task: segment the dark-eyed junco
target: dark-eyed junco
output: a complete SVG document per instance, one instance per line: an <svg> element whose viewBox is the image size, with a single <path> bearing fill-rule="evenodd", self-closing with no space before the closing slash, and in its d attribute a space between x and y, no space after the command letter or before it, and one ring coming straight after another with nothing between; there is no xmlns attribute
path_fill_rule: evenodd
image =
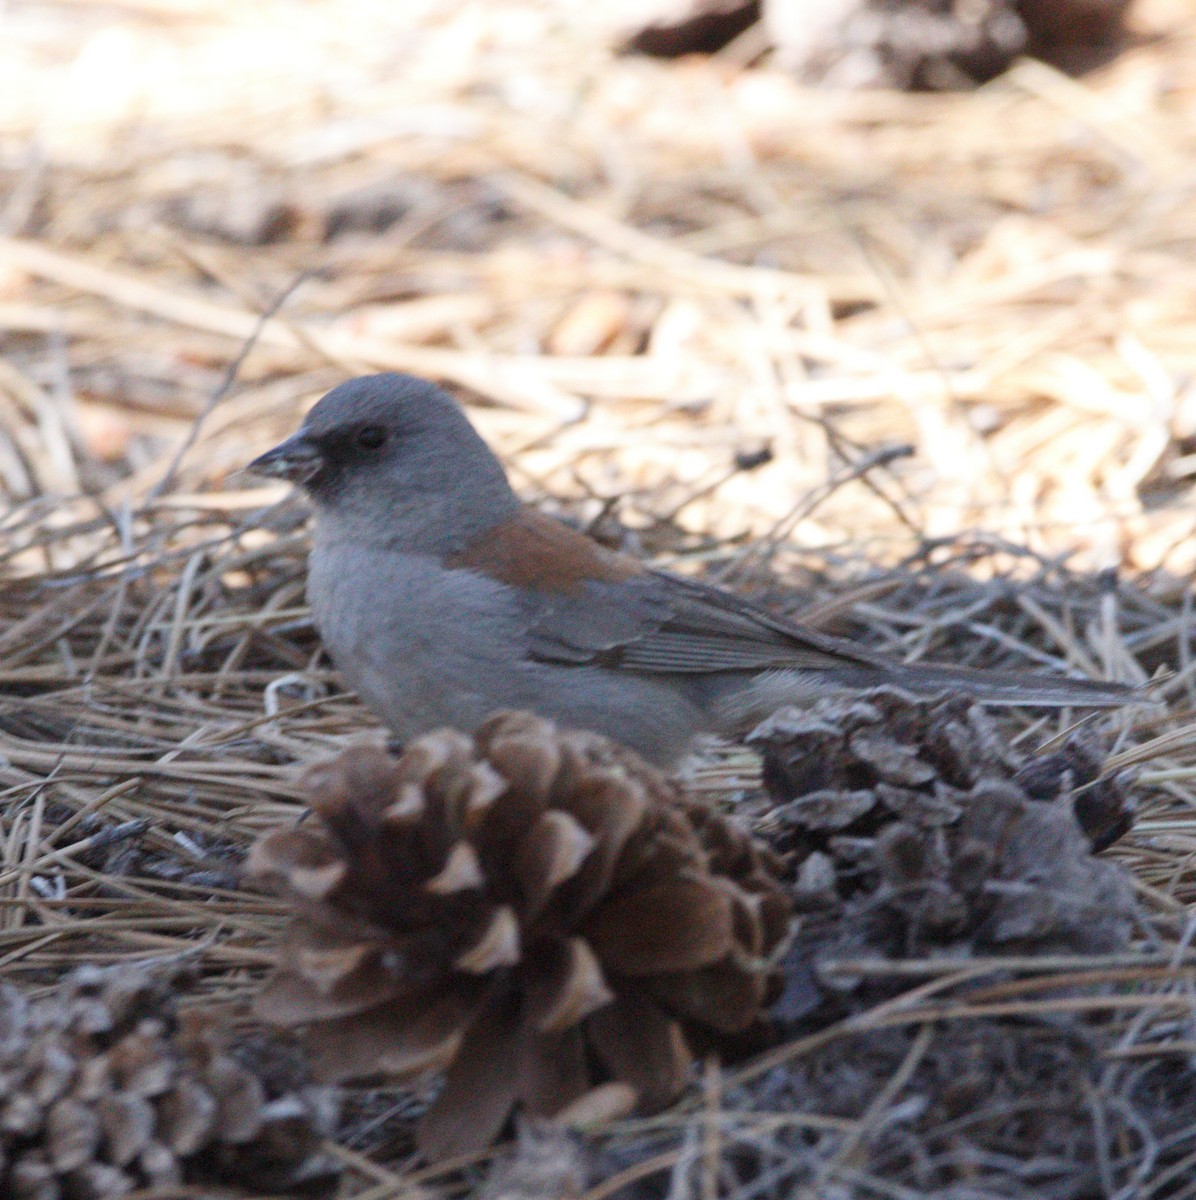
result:
<svg viewBox="0 0 1196 1200"><path fill-rule="evenodd" d="M295 481L308 491L316 512L307 591L319 633L344 678L402 741L444 724L471 731L498 708L520 708L610 736L665 765L679 758L699 731L740 732L785 703L799 703L833 691L895 685L923 696L956 688L990 704L1103 707L1124 704L1136 695L1129 687L1095 681L894 662L846 640L804 628L725 590L667 573L603 548L579 532L520 503L500 464L453 399L435 385L401 374L380 374L350 381L329 392L310 412L298 433L251 463L251 470Z"/></svg>

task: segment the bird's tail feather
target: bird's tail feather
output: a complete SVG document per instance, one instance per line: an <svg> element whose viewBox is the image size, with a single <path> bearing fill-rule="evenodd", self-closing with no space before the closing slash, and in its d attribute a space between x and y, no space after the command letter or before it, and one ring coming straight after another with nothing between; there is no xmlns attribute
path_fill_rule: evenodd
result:
<svg viewBox="0 0 1196 1200"><path fill-rule="evenodd" d="M947 693L961 693L986 706L1112 708L1137 703L1153 703L1146 690L1116 683L1012 671L990 670L928 664L877 664L843 665L819 670L780 670L758 673L745 687L742 679L709 697L717 724L723 732L743 732L787 704L805 706L826 695L847 692L865 692L882 687L898 688L919 698L931 699Z"/></svg>
<svg viewBox="0 0 1196 1200"><path fill-rule="evenodd" d="M961 691L983 705L993 706L1112 708L1150 700L1141 690L1124 684L1071 677L1032 674L1024 671L1005 671L915 663L895 665L886 672L868 670L874 685L886 682L923 696L933 695L948 691Z"/></svg>

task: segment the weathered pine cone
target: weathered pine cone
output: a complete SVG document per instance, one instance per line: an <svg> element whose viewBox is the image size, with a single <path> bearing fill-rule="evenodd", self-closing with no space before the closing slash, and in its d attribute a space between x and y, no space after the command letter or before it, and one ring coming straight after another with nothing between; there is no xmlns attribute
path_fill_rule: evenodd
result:
<svg viewBox="0 0 1196 1200"><path fill-rule="evenodd" d="M858 819L872 814L863 826L877 826L893 815L914 816L924 821L933 809L942 825L961 809L969 790L985 779L1012 780L1031 800L1070 800L1080 827L1096 851L1108 847L1132 828L1134 809L1126 775L1102 776L1105 754L1096 739L1074 734L1061 748L1038 758L1011 750L983 709L961 694L924 701L890 686L851 698L828 697L805 709L782 708L753 732L750 739L764 754L764 786L779 807L774 816L807 831L859 829Z"/></svg>
<svg viewBox="0 0 1196 1200"><path fill-rule="evenodd" d="M297 1191L333 1181L338 1166L318 1150L335 1117L327 1089L311 1089L270 1099L262 1079L230 1054L222 1030L210 1015L173 1013L170 972L138 966L83 968L70 972L50 995L31 1001L11 985L0 984L0 1195L15 1200L108 1200L140 1189L216 1181L252 1190Z"/></svg>
<svg viewBox="0 0 1196 1200"><path fill-rule="evenodd" d="M827 962L937 955L1111 953L1124 951L1140 918L1134 890L1125 868L1092 853L1130 826L1133 806L1124 777L1101 778L1102 755L1097 744L1074 740L1050 755L1030 759L1013 750L984 711L961 695L925 701L886 687L858 697L822 699L806 710L782 709L751 736L764 752L764 783L775 803L769 815L772 840L795 867L792 894L804 921L794 955L835 991L854 991L858 982L849 972L824 970ZM791 989L778 1016L805 1016L819 997Z"/></svg>
<svg viewBox="0 0 1196 1200"><path fill-rule="evenodd" d="M334 1079L448 1067L446 1085L420 1125L420 1145L431 1159L484 1147L496 1137L516 1104L537 1117L658 1109L681 1092L691 1069L687 1032L733 1033L755 1023L775 978L772 957L788 928L789 902L776 882L776 859L629 752L596 735L562 731L527 713L496 714L473 738L446 729L419 739L397 760L379 748L357 747L309 771L306 781L319 822L269 833L250 852L249 872L273 880L294 904L294 924L279 951L278 970L259 998L258 1015L282 1025L306 1025L317 1068Z"/></svg>

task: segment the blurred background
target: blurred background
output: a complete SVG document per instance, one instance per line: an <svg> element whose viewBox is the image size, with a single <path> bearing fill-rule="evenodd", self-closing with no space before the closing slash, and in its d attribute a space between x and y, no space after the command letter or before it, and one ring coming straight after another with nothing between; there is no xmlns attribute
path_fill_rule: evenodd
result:
<svg viewBox="0 0 1196 1200"><path fill-rule="evenodd" d="M85 492L106 510L201 494L245 512L280 496L236 469L294 426L307 405L345 376L384 368L417 371L452 385L515 470L516 486L615 541L668 559L712 562L765 538L777 559L888 563L972 531L1089 569L1189 572L1196 451L1195 339L1196 35L1184 0L1077 1L1052 31L1027 3L771 3L587 4L572 0L392 4L362 0L9 1L0 10L0 488L16 538L5 561L20 573L44 567L37 531L97 510L58 500Z"/></svg>

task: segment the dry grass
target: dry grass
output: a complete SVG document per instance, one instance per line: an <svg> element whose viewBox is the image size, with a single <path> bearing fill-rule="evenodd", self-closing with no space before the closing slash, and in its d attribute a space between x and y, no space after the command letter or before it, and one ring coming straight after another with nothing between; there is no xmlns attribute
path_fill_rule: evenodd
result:
<svg viewBox="0 0 1196 1200"><path fill-rule="evenodd" d="M1120 763L1141 766L1141 821L1115 854L1132 867L1153 918L1122 1003L1101 1008L1133 1056L1152 1036L1191 1052L1190 902L1196 885L1196 735L1188 579L1194 564L1196 229L1192 216L1196 43L1177 0L1142 4L1143 42L1099 75L1077 83L1030 62L972 96L804 93L781 76L721 64L611 59L611 13L551 1L397 5L149 0L112 8L67 1L9 5L0 24L0 497L0 973L36 987L75 961L187 953L202 962L202 993L242 1000L259 974L278 907L236 887L235 862L254 834L297 813L292 770L370 724L321 659L304 610L302 509L236 470L295 425L305 405L347 374L382 368L425 372L460 388L527 495L679 570L706 571L899 653L982 663L1065 665L1136 682L1164 669L1166 710L1105 719ZM694 1114L676 1113L670 1145L622 1168L628 1180L685 1169L703 1196L717 1194L717 1117L734 1080L709 1079ZM421 1180L396 1149L365 1137L345 1195L404 1196ZM839 1141L818 1178L878 1195L851 1177L873 1112L824 1120ZM752 760L726 749L699 769L697 784L725 803L752 785ZM1078 966L993 964L1026 982L1008 1003L1029 1014L1042 980ZM901 964L928 999L953 991L932 963ZM1048 741L1062 726L1025 717L1016 728L1026 746ZM959 1019L912 999L902 1021ZM879 1099L893 1103L918 1064L909 1059ZM616 1168L587 1198L616 1194ZM234 384L222 380L249 342Z"/></svg>

